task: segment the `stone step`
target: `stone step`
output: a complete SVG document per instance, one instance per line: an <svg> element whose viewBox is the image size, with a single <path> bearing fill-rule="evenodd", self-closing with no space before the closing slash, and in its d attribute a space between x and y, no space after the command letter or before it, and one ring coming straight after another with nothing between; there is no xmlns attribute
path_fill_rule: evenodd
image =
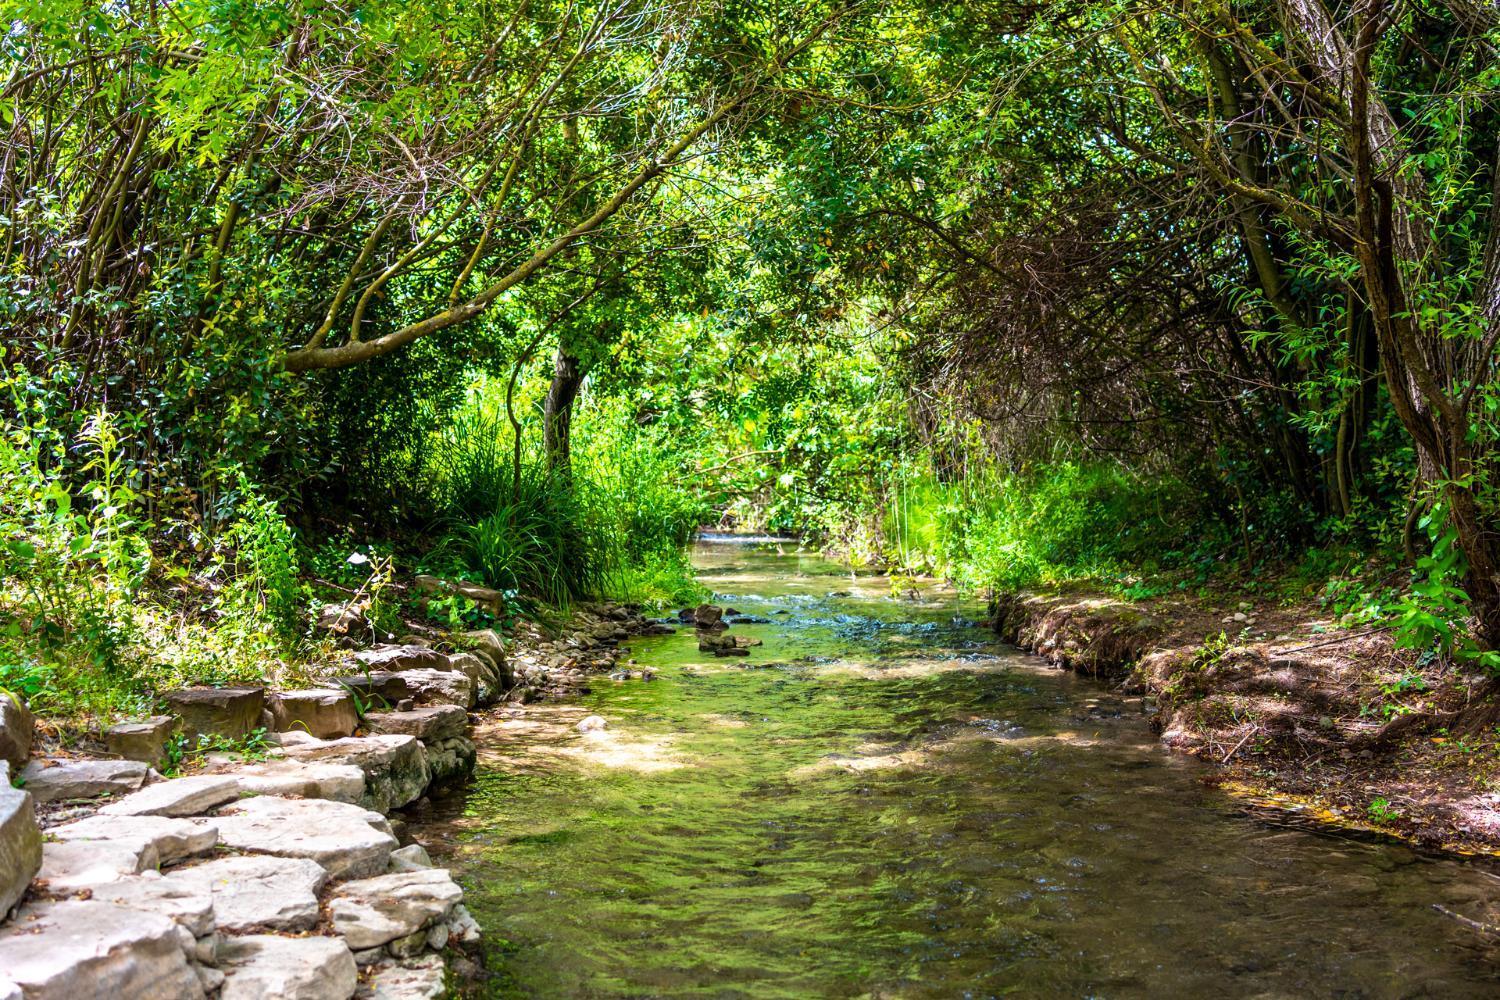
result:
<svg viewBox="0 0 1500 1000"><path fill-rule="evenodd" d="M361 803L368 808L384 813L414 801L425 792L431 777L424 748L416 738L408 735L375 735L366 737L352 737L320 743L287 747L283 751L288 759L311 764L337 765L359 767L365 778Z"/></svg>
<svg viewBox="0 0 1500 1000"><path fill-rule="evenodd" d="M299 931L313 929L319 918L318 893L328 881L328 872L316 862L305 858L289 858L260 855L246 855L222 858L175 869L162 880L196 888L211 894L213 914L220 931L228 933L248 933L256 930Z"/></svg>
<svg viewBox="0 0 1500 1000"><path fill-rule="evenodd" d="M335 739L352 735L360 722L352 696L346 691L323 688L272 693L267 702L277 732L284 732L300 730L320 739Z"/></svg>
<svg viewBox="0 0 1500 1000"><path fill-rule="evenodd" d="M99 811L101 815L183 817L200 815L217 806L238 798L242 793L240 781L232 775L197 775L156 782L115 802L103 806Z"/></svg>
<svg viewBox="0 0 1500 1000"><path fill-rule="evenodd" d="M219 841L219 831L215 823L206 820L155 816L116 816L96 815L91 817L48 829L48 835L62 841L122 841L132 845L144 842L154 849L162 864L212 851Z"/></svg>
<svg viewBox="0 0 1500 1000"><path fill-rule="evenodd" d="M129 760L98 760L41 759L31 761L21 772L22 785L40 803L71 799L93 798L110 794L127 794L141 788L147 781L151 769L144 762Z"/></svg>
<svg viewBox="0 0 1500 1000"><path fill-rule="evenodd" d="M236 739L242 738L262 725L261 714L265 706L264 689L257 687L222 688L197 687L167 692L163 697L179 720L179 728L191 741L202 735L213 735Z"/></svg>
<svg viewBox="0 0 1500 1000"><path fill-rule="evenodd" d="M88 1000L107 997L122 1000L201 1000L205 992L189 961L177 923L167 916L139 911L96 900L70 900L24 905L15 920L0 929L0 974L19 986L26 1000Z"/></svg>
<svg viewBox="0 0 1500 1000"><path fill-rule="evenodd" d="M227 937L220 948L220 966L225 978L220 1000L346 1000L353 995L357 986L357 970L350 950L339 939L324 937L289 938L272 935Z"/></svg>
<svg viewBox="0 0 1500 1000"><path fill-rule="evenodd" d="M364 878L385 871L390 852L399 845L382 816L356 805L316 799L291 799L263 796L224 806L216 820L221 840L227 846L244 851L314 860L336 878Z"/></svg>
<svg viewBox="0 0 1500 1000"><path fill-rule="evenodd" d="M43 842L34 813L32 795L10 786L8 765L0 763L0 920L20 900L32 878L38 873L42 863Z"/></svg>
<svg viewBox="0 0 1500 1000"><path fill-rule="evenodd" d="M232 764L222 766L221 773L235 777L244 791L261 795L317 799L354 804L359 803L364 794L366 778L362 769L352 765L310 762L291 759L275 759L252 764Z"/></svg>

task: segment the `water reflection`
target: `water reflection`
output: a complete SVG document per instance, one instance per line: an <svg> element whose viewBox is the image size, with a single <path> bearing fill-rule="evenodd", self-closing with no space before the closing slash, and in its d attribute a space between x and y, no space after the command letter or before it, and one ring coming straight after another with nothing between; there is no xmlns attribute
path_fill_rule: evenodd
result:
<svg viewBox="0 0 1500 1000"><path fill-rule="evenodd" d="M1258 822L1204 782L1195 762L1161 752L1135 704L1004 650L970 622L979 610L939 591L897 598L882 578L854 577L808 554L716 542L699 546L703 580L737 610L771 621L733 629L764 640L747 661L705 658L689 632L633 643L637 660L658 670L657 682L599 680L581 705L534 706L524 718L485 726L479 778L430 831L439 855L456 870L491 941L485 996L681 997L1492 997L1500 980L1495 954L1483 938L1433 907L1493 922L1500 883L1481 866L1423 860L1401 846L1350 842ZM571 725L595 712L611 723L603 733L577 734Z"/></svg>

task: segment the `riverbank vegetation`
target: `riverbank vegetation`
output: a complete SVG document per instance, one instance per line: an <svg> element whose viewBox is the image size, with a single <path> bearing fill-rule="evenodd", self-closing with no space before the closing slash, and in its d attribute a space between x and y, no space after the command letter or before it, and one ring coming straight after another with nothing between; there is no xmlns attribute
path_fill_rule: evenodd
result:
<svg viewBox="0 0 1500 1000"><path fill-rule="evenodd" d="M6 320L0 498L0 682L63 714L128 715L161 685L288 673L327 652L315 624L320 606L355 594L392 630L412 608L406 581L422 571L502 589L516 615L602 596L665 605L697 597L681 547L705 523L794 532L859 564L944 576L977 593L1089 580L1129 599L1218 588L1322 601L1333 620L1384 628L1456 671L1500 671L1500 508L1494 476L1500 295L1494 11L1469 3L924 4L878 0L801 4L339 4L2 0L9 30L0 49L0 313Z"/></svg>

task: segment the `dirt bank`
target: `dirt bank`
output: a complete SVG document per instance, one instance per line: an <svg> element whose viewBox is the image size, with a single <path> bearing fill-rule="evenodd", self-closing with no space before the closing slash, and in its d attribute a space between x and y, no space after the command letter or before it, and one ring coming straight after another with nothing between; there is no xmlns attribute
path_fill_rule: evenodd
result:
<svg viewBox="0 0 1500 1000"><path fill-rule="evenodd" d="M1165 745L1219 765L1211 779L1255 803L1294 810L1321 822L1394 835L1425 847L1468 853L1500 853L1500 705L1493 682L1394 647L1387 631L1338 628L1312 608L1259 606L1173 597L1131 604L1085 588L1061 592L1000 595L992 605L993 625L1002 638L1053 663L1142 696Z"/></svg>

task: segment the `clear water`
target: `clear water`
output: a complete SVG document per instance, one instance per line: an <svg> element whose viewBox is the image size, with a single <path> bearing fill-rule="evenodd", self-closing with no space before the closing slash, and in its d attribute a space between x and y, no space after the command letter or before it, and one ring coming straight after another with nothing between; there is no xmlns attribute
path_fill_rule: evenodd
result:
<svg viewBox="0 0 1500 1000"><path fill-rule="evenodd" d="M469 905L486 929L489 976L474 992L491 997L1500 997L1500 949L1433 906L1495 923L1500 882L1485 865L1423 859L1401 845L1364 843L1263 822L1202 781L1202 766L1159 750L1136 704L1000 646L973 621L980 609L944 595L895 598L882 578L854 579L822 560L721 540L698 546L702 580L737 609L773 622L733 628L766 641L746 660L715 660L698 653L692 631L632 643L634 657L659 672L656 682L598 680L578 705L532 706L524 718L483 727L479 776L422 834L467 887ZM578 734L572 724L595 712L610 721L604 733Z"/></svg>

